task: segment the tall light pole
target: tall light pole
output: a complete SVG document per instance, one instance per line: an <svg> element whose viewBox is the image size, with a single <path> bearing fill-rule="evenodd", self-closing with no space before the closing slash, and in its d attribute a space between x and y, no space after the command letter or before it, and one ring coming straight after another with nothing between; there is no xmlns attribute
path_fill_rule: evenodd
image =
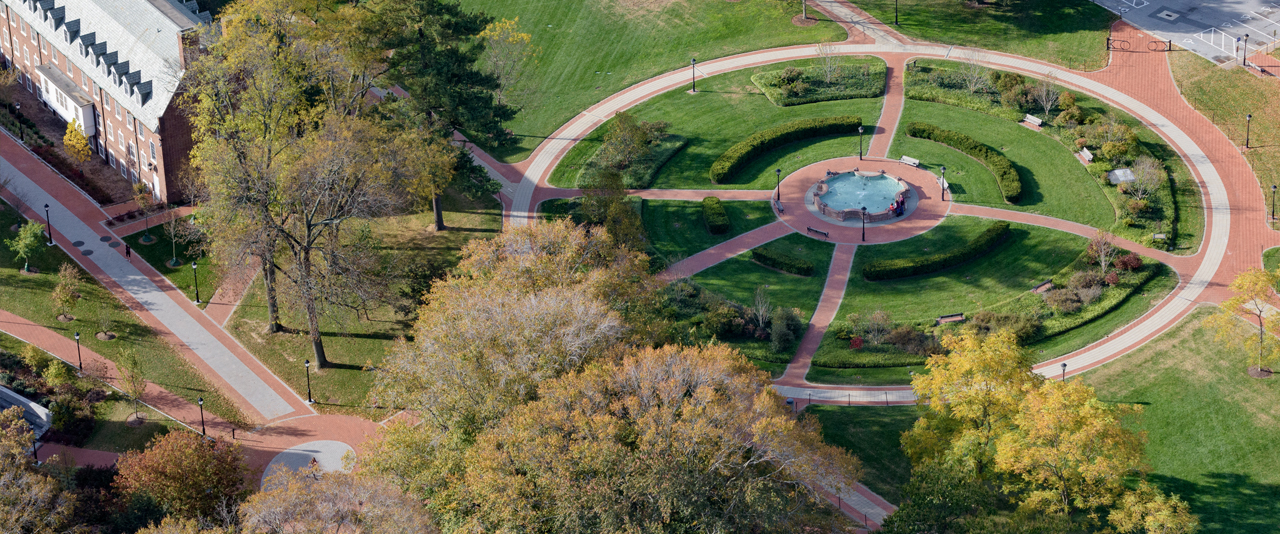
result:
<svg viewBox="0 0 1280 534"><path fill-rule="evenodd" d="M1065 382L1065 372L1067 368L1068 364L1064 362L1061 365L1062 372L1062 376L1061 380Z"/></svg>
<svg viewBox="0 0 1280 534"><path fill-rule="evenodd" d="M309 359L304 361L304 366L306 370L307 389L308 395L307 404L314 404L314 401L312 397L312 393L310 380L309 375L309 368L310 364Z"/></svg>
<svg viewBox="0 0 1280 534"><path fill-rule="evenodd" d="M859 139L859 159L863 161L863 152L862 148L863 142L862 136L863 136L864 129L863 125L858 127Z"/></svg>
<svg viewBox="0 0 1280 534"><path fill-rule="evenodd" d="M1248 46L1249 34L1245 34L1243 42L1243 58L1242 63L1247 65L1248 51Z"/></svg>
<svg viewBox="0 0 1280 534"><path fill-rule="evenodd" d="M696 58L693 59L691 59L691 72L692 86L691 93L697 93L696 86Z"/></svg>
<svg viewBox="0 0 1280 534"><path fill-rule="evenodd" d="M899 24L898 15L898 0L895 0L895 14L894 24L897 25Z"/></svg>
<svg viewBox="0 0 1280 534"><path fill-rule="evenodd" d="M1275 220L1275 204L1277 189L1277 185L1272 185L1271 188L1272 195L1271 208L1271 219Z"/></svg>
<svg viewBox="0 0 1280 534"><path fill-rule="evenodd" d="M1246 118L1246 140L1245 147L1246 149L1250 148L1250 143L1251 121L1252 115L1247 113Z"/></svg>
<svg viewBox="0 0 1280 534"><path fill-rule="evenodd" d="M77 349L78 367L79 371L83 371L83 367L81 354L80 343L80 333L75 331L74 336L76 343Z"/></svg>
<svg viewBox="0 0 1280 534"><path fill-rule="evenodd" d="M208 435L206 433L205 422L203 412L203 398L198 396L198 403L200 411L201 424L201 428L202 436Z"/></svg>
<svg viewBox="0 0 1280 534"><path fill-rule="evenodd" d="M865 242L865 233L867 214L867 209L864 205L861 209L862 229L862 241Z"/></svg>
<svg viewBox="0 0 1280 534"><path fill-rule="evenodd" d="M198 279L198 275L197 262L193 261L192 264L193 273L196 297L195 303L200 305L201 301L199 292Z"/></svg>
<svg viewBox="0 0 1280 534"><path fill-rule="evenodd" d="M943 201L945 201L946 184L945 179L945 175L946 169L945 165L940 167L941 171L942 184L940 184L941 189L942 187L941 196Z"/></svg>
<svg viewBox="0 0 1280 534"><path fill-rule="evenodd" d="M51 223L50 214L50 206L45 203L44 208L46 212L46 222L48 225L48 241L47 246L53 246L54 244L52 234L53 228Z"/></svg>
<svg viewBox="0 0 1280 534"><path fill-rule="evenodd" d="M780 200L780 181L781 169L779 168L775 170L776 175L775 188L775 200Z"/></svg>

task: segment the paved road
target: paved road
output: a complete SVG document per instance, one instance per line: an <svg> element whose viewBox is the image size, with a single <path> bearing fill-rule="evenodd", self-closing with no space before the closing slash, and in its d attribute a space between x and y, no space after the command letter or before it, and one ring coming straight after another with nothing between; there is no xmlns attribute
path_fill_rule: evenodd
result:
<svg viewBox="0 0 1280 534"><path fill-rule="evenodd" d="M1273 46L1280 37L1280 1L1250 0L1203 2L1192 0L1093 0L1098 4L1118 14L1127 22L1155 34L1158 38L1190 50L1217 63L1239 62L1246 56L1244 36L1248 35L1248 50L1251 55L1256 49ZM1164 46L1149 39L1136 40L1121 40L1113 44L1118 50L1156 49Z"/></svg>

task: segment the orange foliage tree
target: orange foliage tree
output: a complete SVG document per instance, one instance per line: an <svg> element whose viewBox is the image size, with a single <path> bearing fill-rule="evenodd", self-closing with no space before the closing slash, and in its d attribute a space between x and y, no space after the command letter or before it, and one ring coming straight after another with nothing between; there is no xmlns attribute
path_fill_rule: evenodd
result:
<svg viewBox="0 0 1280 534"><path fill-rule="evenodd" d="M143 452L130 451L121 455L117 461L118 473L114 483L123 495L146 494L171 513L183 517L211 517L220 507L240 502L249 495L252 489L249 466L239 444L206 438L192 432L174 431L154 439Z"/></svg>

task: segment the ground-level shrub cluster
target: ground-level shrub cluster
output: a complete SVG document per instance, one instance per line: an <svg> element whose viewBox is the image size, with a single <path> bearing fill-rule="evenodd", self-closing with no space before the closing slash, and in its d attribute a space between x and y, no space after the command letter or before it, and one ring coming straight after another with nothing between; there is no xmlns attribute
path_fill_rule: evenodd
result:
<svg viewBox="0 0 1280 534"><path fill-rule="evenodd" d="M777 106L791 106L816 102L881 96L885 89L887 69L884 61L878 58L856 57L842 60L833 60L829 66L819 59L819 65L802 68L789 67L784 69L759 73L752 76L750 80Z"/></svg>

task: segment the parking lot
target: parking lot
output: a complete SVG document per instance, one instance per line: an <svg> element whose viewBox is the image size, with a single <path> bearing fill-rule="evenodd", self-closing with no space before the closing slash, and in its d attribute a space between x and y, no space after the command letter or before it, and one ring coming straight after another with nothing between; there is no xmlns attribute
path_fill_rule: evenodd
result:
<svg viewBox="0 0 1280 534"><path fill-rule="evenodd" d="M1240 60L1247 54L1254 54L1260 49L1269 49L1280 37L1280 0L1250 0L1206 2L1187 0L1093 0L1098 4L1121 15L1125 21L1220 64ZM1121 49L1161 49L1159 44L1118 42L1115 47Z"/></svg>

